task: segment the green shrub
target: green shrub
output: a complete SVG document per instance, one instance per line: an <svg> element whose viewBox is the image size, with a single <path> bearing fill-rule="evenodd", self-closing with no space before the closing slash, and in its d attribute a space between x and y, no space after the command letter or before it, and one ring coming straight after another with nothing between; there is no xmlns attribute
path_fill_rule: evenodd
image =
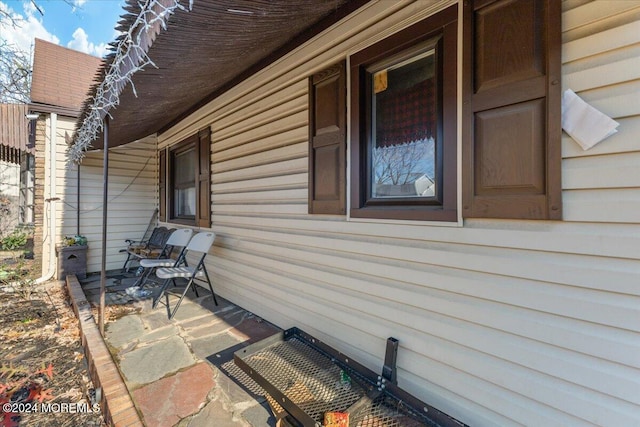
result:
<svg viewBox="0 0 640 427"><path fill-rule="evenodd" d="M18 231L15 231L0 240L0 246L5 250L16 250L26 246L28 237L26 233Z"/></svg>

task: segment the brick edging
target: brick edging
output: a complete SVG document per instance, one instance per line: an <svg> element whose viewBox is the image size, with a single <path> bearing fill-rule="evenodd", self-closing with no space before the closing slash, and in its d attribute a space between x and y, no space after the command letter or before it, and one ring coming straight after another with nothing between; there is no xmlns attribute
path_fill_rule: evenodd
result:
<svg viewBox="0 0 640 427"><path fill-rule="evenodd" d="M79 321L82 344L88 364L90 376L95 388L102 387L101 410L106 424L115 427L144 427L133 401L116 365L100 333L88 302L75 275L68 275L65 280L72 303L74 311Z"/></svg>

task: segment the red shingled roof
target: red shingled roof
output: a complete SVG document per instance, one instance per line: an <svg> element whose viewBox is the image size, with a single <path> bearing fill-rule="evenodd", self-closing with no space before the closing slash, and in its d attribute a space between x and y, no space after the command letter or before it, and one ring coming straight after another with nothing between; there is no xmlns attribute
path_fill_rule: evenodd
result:
<svg viewBox="0 0 640 427"><path fill-rule="evenodd" d="M88 92L94 82L97 70L101 64L102 59L36 38L35 43L33 71L31 89L31 103L48 105L68 109L78 115L86 98Z"/></svg>

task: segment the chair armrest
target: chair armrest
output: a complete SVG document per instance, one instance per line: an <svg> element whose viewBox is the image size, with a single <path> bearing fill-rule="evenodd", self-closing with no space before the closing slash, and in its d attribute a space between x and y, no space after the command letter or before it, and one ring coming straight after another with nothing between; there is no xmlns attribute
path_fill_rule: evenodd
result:
<svg viewBox="0 0 640 427"><path fill-rule="evenodd" d="M124 241L128 244L126 245L138 245L136 246L144 245L148 245L148 240L137 240L127 239Z"/></svg>

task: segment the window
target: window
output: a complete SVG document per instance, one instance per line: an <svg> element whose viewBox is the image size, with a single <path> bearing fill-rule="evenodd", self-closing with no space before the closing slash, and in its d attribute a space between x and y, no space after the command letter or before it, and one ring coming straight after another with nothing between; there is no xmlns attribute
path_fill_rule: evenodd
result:
<svg viewBox="0 0 640 427"><path fill-rule="evenodd" d="M194 220L196 211L196 187L195 176L196 150L195 141L187 141L187 144L181 144L178 148L171 150L172 180L172 218L177 219L189 219Z"/></svg>
<svg viewBox="0 0 640 427"><path fill-rule="evenodd" d="M453 6L351 56L351 217L446 221L457 221L456 147L457 143L456 121L457 87L457 7Z"/></svg>
<svg viewBox="0 0 640 427"><path fill-rule="evenodd" d="M435 165L437 131L437 100L435 96L437 90L436 47L432 41L417 49L413 49L391 62L387 61L374 65L366 70L368 101L371 113L370 142L367 146L367 158L371 158L367 192L372 199L417 198L436 198L436 185L438 180Z"/></svg>
<svg viewBox="0 0 640 427"><path fill-rule="evenodd" d="M159 188L160 220L165 221L210 228L210 132L208 128L159 153L160 166Z"/></svg>

